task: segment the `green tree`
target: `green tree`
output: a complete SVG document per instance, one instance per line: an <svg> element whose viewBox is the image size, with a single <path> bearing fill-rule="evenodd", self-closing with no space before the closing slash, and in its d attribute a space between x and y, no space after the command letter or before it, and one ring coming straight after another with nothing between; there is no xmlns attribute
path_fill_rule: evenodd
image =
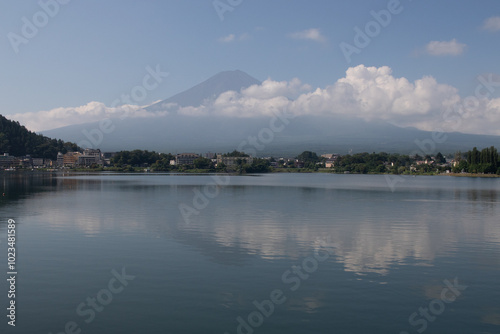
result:
<svg viewBox="0 0 500 334"><path fill-rule="evenodd" d="M212 161L209 159L202 157L198 157L200 158L195 159L193 163L195 168L200 169L209 169L213 167L212 165Z"/></svg>
<svg viewBox="0 0 500 334"><path fill-rule="evenodd" d="M295 158L297 159L304 162L305 163L314 163L319 162L319 158L316 153L309 151L304 151Z"/></svg>
<svg viewBox="0 0 500 334"><path fill-rule="evenodd" d="M442 154L441 152L438 152L435 158L435 161L440 164L446 163L446 159L445 158Z"/></svg>
<svg viewBox="0 0 500 334"><path fill-rule="evenodd" d="M266 173L271 171L270 163L267 159L263 159L257 158L255 159L254 159L251 165L245 165L245 171L248 173Z"/></svg>
<svg viewBox="0 0 500 334"><path fill-rule="evenodd" d="M173 159L173 156L170 154L160 154L154 151L142 150L135 150L131 151L120 151L111 159L111 163L116 166L120 166L129 165L137 167L138 166L150 166L154 165L159 166L158 161L162 161L161 164L163 165Z"/></svg>
<svg viewBox="0 0 500 334"><path fill-rule="evenodd" d="M8 153L13 156L20 156L31 155L32 157L45 158L55 160L58 152L65 153L69 151L75 151L82 150L76 144L69 142L65 142L61 140L53 139L44 136L30 131L23 126L20 125L19 122L9 120L0 115L0 153Z"/></svg>

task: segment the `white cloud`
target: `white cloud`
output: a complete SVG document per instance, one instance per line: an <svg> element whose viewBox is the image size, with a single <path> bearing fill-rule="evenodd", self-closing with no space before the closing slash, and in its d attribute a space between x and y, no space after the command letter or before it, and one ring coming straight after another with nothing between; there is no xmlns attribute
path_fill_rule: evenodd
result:
<svg viewBox="0 0 500 334"><path fill-rule="evenodd" d="M424 130L434 131L441 128L445 131L456 131L470 133L500 135L500 98L491 99L486 96L462 98L455 87L439 83L432 76L426 76L412 82L403 77L395 77L389 67L369 67L361 65L347 69L344 77L326 87L313 89L296 78L289 81L275 81L269 78L259 85L254 85L240 91L228 91L198 107L180 107L174 103L164 106L163 110L155 113L145 111L142 106L124 106L112 108L98 102L92 102L84 106L73 108L58 108L51 110L10 116L32 130L40 131L67 125L98 121L102 119L124 116L129 117L158 117L173 113L197 117L202 116L253 117L272 116L277 110L284 110L295 115L344 115L369 120L384 120L400 126L411 126ZM482 81L490 83L490 87L497 87L498 78L491 76ZM486 94L490 91L485 86L477 90L482 94ZM462 116L456 110L467 109ZM475 102L471 107L468 102Z"/></svg>
<svg viewBox="0 0 500 334"><path fill-rule="evenodd" d="M500 123L500 99L479 99L479 104L464 117L460 117L456 110L463 107L466 100L458 95L458 90L452 86L438 83L434 77L426 76L413 82L403 77L393 77L390 67L368 67L361 65L347 69L345 76L329 86L312 90L310 86L302 84L297 78L287 82L279 82L268 79L261 84L252 86L239 92L232 91L221 94L215 101L198 108L182 108L179 112L186 115L212 115L238 117L270 116L277 110L284 109L295 115L340 115L351 116L367 120L384 120L400 126L411 126L424 130L434 131L441 128L445 131L455 131L484 134L500 134L500 130L496 125Z"/></svg>
<svg viewBox="0 0 500 334"><path fill-rule="evenodd" d="M290 37L294 39L302 39L309 40L321 43L325 43L327 39L322 34L320 30L316 28L312 28L306 30L289 34L289 38Z"/></svg>
<svg viewBox="0 0 500 334"><path fill-rule="evenodd" d="M462 54L465 50L467 44L459 43L455 38L450 41L432 41L426 45L426 51L429 55L438 56L447 56L445 55L456 56Z"/></svg>
<svg viewBox="0 0 500 334"><path fill-rule="evenodd" d="M497 17L491 17L485 20L482 27L485 31L486 30L493 32L500 31L500 16L495 16Z"/></svg>
<svg viewBox="0 0 500 334"><path fill-rule="evenodd" d="M274 81L269 78L260 85L253 85L247 88L242 90L242 95L248 97L263 99L271 98L278 96L283 96L288 98L293 99L299 96L299 94L311 90L310 85L304 84L297 78L292 79L290 82L284 81L278 82Z"/></svg>
<svg viewBox="0 0 500 334"><path fill-rule="evenodd" d="M243 33L239 35L240 36L234 34L230 34L226 36L219 38L218 41L222 43L229 43L239 41L243 41L247 40L251 38L251 35L247 33Z"/></svg>
<svg viewBox="0 0 500 334"><path fill-rule="evenodd" d="M452 104L459 98L456 89L448 85L438 84L433 77L425 77L412 83L405 78L395 78L390 68L385 66L379 68L360 65L348 69L345 77L340 79L333 85L300 96L293 104L293 109L306 111L308 113L321 114L325 115L332 114L348 115L366 119L379 119L391 121L397 121L401 125L406 122L408 117L412 118L416 116L420 118L425 117Z"/></svg>
<svg viewBox="0 0 500 334"><path fill-rule="evenodd" d="M30 112L10 115L6 116L14 120L18 121L32 131L39 131L52 129L75 124L81 124L91 122L99 121L106 118L131 117L145 117L149 115L141 106L131 105L124 105L117 107L107 107L104 103L98 102L89 102L88 104L77 107L61 107L46 111Z"/></svg>
<svg viewBox="0 0 500 334"><path fill-rule="evenodd" d="M219 38L219 40L217 41L224 43L229 43L235 41L236 36L233 34L229 34L229 35Z"/></svg>
<svg viewBox="0 0 500 334"><path fill-rule="evenodd" d="M214 100L208 104L195 108L194 107L180 108L178 113L185 115L209 115L211 114L220 116L241 117L246 117L267 116L280 109L288 107L291 101L302 94L311 90L311 86L307 84L303 84L299 79L295 78L288 82L284 81L279 82L268 79L258 85L253 85L238 92L234 91L230 91L222 93Z"/></svg>

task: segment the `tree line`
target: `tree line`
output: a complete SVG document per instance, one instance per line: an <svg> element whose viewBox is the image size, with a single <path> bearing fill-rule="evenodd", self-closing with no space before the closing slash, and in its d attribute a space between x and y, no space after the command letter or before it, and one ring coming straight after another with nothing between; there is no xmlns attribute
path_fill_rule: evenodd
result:
<svg viewBox="0 0 500 334"><path fill-rule="evenodd" d="M171 160L175 160L175 156L169 153L158 153L154 151L142 150L135 150L131 151L121 151L112 157L110 163L117 168L125 170L133 170L134 167L148 167L155 171L184 171L190 169L194 169L217 172L223 172L227 171L243 173L262 173L270 171L270 162L265 159L254 158L252 164L246 164L243 159L233 168L229 168L223 164L216 166L211 159L200 157L194 160L192 166L174 165L169 164ZM249 157L249 155L235 150L235 151L223 154L224 157Z"/></svg>
<svg viewBox="0 0 500 334"><path fill-rule="evenodd" d="M447 169L443 164L447 161L443 154L439 152L434 156L427 155L423 156L418 155L412 156L395 153L388 153L384 152L376 153L369 153L365 152L363 153L340 155L336 156L334 160L334 167L328 169L328 171L339 173L374 174L388 173L391 174L406 174L417 173L422 174L427 173L442 172ZM319 156L314 152L309 151L305 151L295 157L296 162L280 163L284 168L296 167L298 162L304 169L317 171L321 168L325 168L326 158ZM424 162L419 164L416 162Z"/></svg>
<svg viewBox="0 0 500 334"><path fill-rule="evenodd" d="M475 147L466 153L459 152L455 153L454 165L446 164L446 157L439 152L434 156L427 155L423 156L416 155L412 156L403 154L382 152L378 153L360 153L335 156L334 167L327 170L336 173L379 174L432 174L450 171L457 173L463 172L472 173L495 173L500 175L500 156L498 151L494 146L480 150ZM308 151L303 152L290 161L282 160L254 158L252 164L247 164L244 159L237 160L236 165L230 168L221 163L216 166L212 159L201 157L195 159L192 166L177 166L169 164L171 160L175 160L175 156L169 153L158 153L154 151L133 150L118 152L110 161L115 167L133 170L133 167L149 167L156 171L183 171L191 169L219 172L263 173L272 171L271 162L277 162L277 167L295 169L299 163L301 170L317 171L325 168L326 158L319 156L314 152ZM234 151L222 155L226 157L248 157L246 153Z"/></svg>
<svg viewBox="0 0 500 334"><path fill-rule="evenodd" d="M471 150L465 153L457 152L455 158L458 164L454 167L453 171L456 172L481 173L490 174L496 174L500 175L500 158L498 150L494 146L488 147L490 148L485 148L480 151L475 147Z"/></svg>

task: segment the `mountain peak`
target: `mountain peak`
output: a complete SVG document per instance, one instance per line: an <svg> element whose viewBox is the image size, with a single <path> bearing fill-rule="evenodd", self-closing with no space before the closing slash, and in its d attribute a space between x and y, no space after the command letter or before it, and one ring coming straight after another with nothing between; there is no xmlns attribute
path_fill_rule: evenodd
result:
<svg viewBox="0 0 500 334"><path fill-rule="evenodd" d="M156 103L146 108L147 110L152 111L162 110L164 104L175 103L183 107L192 106L196 107L202 104L208 100L213 100L222 93L228 91L239 91L243 88L246 88L256 84L261 84L261 82L241 70L231 70L220 72L199 84L185 91L175 95L165 100Z"/></svg>

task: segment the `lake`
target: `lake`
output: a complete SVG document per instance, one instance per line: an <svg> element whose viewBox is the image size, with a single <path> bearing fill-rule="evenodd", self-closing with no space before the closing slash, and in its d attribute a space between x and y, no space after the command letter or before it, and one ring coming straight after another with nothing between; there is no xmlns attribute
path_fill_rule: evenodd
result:
<svg viewBox="0 0 500 334"><path fill-rule="evenodd" d="M9 283L4 279L0 285L3 309L1 333L351 333L500 333L500 179L435 176L400 177L379 175L273 174L243 176L158 174L34 174L2 173L0 177L3 187L0 209L0 245L4 274L7 278L7 247L8 219L16 220L16 327L7 325Z"/></svg>

